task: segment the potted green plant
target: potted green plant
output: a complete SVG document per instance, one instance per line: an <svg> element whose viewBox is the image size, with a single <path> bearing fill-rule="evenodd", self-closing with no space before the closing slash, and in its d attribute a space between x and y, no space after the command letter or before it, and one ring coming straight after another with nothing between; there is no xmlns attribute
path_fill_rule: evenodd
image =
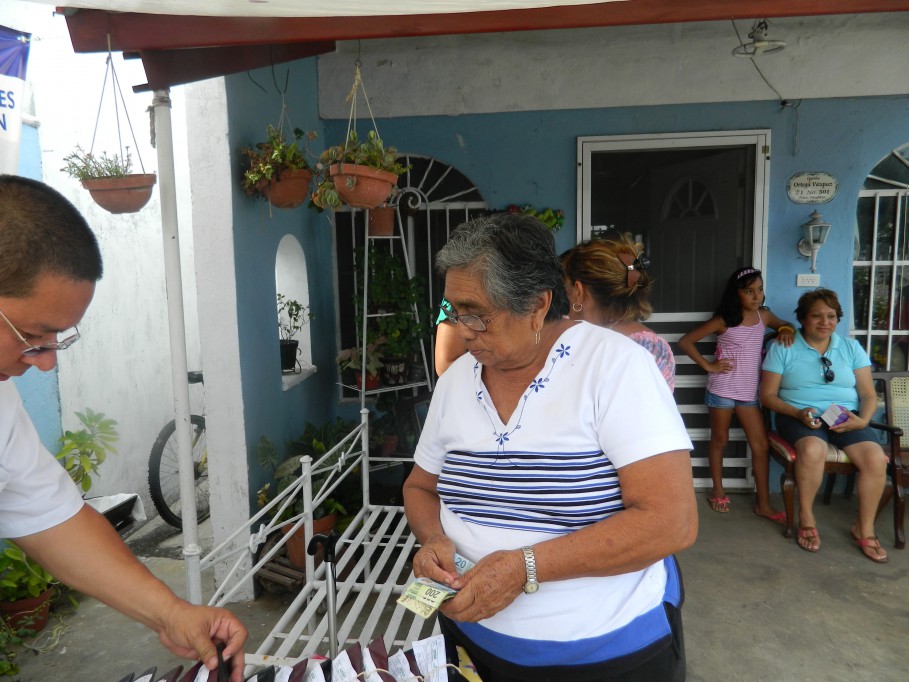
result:
<svg viewBox="0 0 909 682"><path fill-rule="evenodd" d="M53 576L28 556L17 546L5 541L5 545L0 554L0 611L8 627L15 632L23 629L40 631L48 624L50 607L57 583Z"/></svg>
<svg viewBox="0 0 909 682"><path fill-rule="evenodd" d="M393 386L405 384L408 380L410 360L417 345L424 333L423 327L418 324L412 309L397 311L377 317L375 321L381 352L383 365L381 378L384 385Z"/></svg>
<svg viewBox="0 0 909 682"><path fill-rule="evenodd" d="M374 342L366 345L365 360L364 359L361 347L357 346L341 350L336 358L340 371L353 370L357 387L372 390L379 388L379 370L384 366L381 357L380 344ZM365 384L363 376L365 370Z"/></svg>
<svg viewBox="0 0 909 682"><path fill-rule="evenodd" d="M371 245L369 249L368 271L369 299L372 306L369 334L369 340L378 344L383 365L381 383L391 386L407 383L411 358L425 331L416 318L415 309L422 304L425 296L425 287L421 277L409 277L405 261L393 250L381 245ZM355 258L360 263L362 256L362 249L358 249ZM359 314L360 299L357 293L355 308Z"/></svg>
<svg viewBox="0 0 909 682"><path fill-rule="evenodd" d="M318 166L320 174L316 190L312 197L312 203L319 208L337 208L342 204L360 208L376 208L388 199L396 185L398 176L408 168L397 162L398 154L396 147L386 147L376 131L370 129L365 140L361 141L355 130L350 130L344 144L328 147L321 153Z"/></svg>
<svg viewBox="0 0 909 682"><path fill-rule="evenodd" d="M291 372L295 370L299 343L295 336L314 316L307 306L280 293L277 296L277 306L280 352L281 366L282 372Z"/></svg>
<svg viewBox="0 0 909 682"><path fill-rule="evenodd" d="M74 151L64 158L65 166L60 169L81 182L84 188L88 190L94 201L102 208L113 214L132 213L139 211L150 199L157 175L144 173L138 174L132 173L132 161L128 146L123 156L117 154L109 155L105 152L98 156L84 150L81 146L77 145Z"/></svg>
<svg viewBox="0 0 909 682"><path fill-rule="evenodd" d="M371 244L368 251L369 303L369 313L393 312L399 310L412 310L412 305L421 302L425 287L422 279L418 277L410 277L403 256L399 253L380 245ZM361 283L357 280L354 296L355 313L358 318L361 313L359 308L363 294L359 288ZM356 247L354 257L355 263L362 263L363 247Z"/></svg>
<svg viewBox="0 0 909 682"><path fill-rule="evenodd" d="M312 172L304 150L299 144L302 139L311 140L317 135L312 131L306 133L299 129L293 129L293 140L287 140L283 131L270 124L267 127L267 141L256 143L255 148L245 147L241 151L246 163L242 183L243 188L247 195L261 197L277 208L294 208L305 202L308 195Z"/></svg>

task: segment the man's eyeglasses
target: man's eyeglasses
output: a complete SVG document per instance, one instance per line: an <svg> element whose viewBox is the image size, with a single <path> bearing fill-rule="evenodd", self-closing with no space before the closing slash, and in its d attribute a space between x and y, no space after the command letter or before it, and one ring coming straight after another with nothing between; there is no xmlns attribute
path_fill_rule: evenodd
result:
<svg viewBox="0 0 909 682"><path fill-rule="evenodd" d="M76 326L74 326L71 334L67 329L67 335L62 339L52 342L36 345L30 343L24 336L9 320L0 310L0 316L6 323L14 333L20 342L24 344L26 347L21 354L27 357L33 357L47 352L65 350L74 344L81 336Z"/></svg>
<svg viewBox="0 0 909 682"><path fill-rule="evenodd" d="M821 356L820 360L824 368L823 373L824 379L826 383L830 383L834 381L835 377L835 373L831 368L832 363L831 363L830 359L825 356Z"/></svg>
<svg viewBox="0 0 909 682"><path fill-rule="evenodd" d="M498 315L501 311L496 312L484 319L474 315L464 314L458 314L451 309L444 306L440 306L440 310L448 321L454 324L462 323L467 328L477 332L483 332L487 331L487 324Z"/></svg>

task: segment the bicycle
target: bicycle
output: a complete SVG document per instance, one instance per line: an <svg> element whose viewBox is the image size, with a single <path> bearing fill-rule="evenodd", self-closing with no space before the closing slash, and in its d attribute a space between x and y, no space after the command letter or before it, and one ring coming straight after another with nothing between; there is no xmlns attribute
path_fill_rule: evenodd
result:
<svg viewBox="0 0 909 682"><path fill-rule="evenodd" d="M156 509L163 520L181 530L182 526L177 440L175 435L176 429L176 420L171 420L161 430L151 450L148 468L148 481L151 498ZM194 414L190 416L192 431L192 456L194 465L195 499L198 522L207 519L210 513L210 505L207 460L207 446L204 416ZM187 376L190 384L203 383L202 371L190 371Z"/></svg>

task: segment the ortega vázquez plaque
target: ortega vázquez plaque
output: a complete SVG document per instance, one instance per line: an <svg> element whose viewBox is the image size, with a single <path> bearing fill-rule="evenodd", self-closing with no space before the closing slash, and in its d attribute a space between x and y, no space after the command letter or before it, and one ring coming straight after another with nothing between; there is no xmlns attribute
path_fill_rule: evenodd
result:
<svg viewBox="0 0 909 682"><path fill-rule="evenodd" d="M838 183L834 176L825 172L803 172L792 175L787 184L787 193L792 202L800 204L821 204L829 202L836 196L838 189Z"/></svg>

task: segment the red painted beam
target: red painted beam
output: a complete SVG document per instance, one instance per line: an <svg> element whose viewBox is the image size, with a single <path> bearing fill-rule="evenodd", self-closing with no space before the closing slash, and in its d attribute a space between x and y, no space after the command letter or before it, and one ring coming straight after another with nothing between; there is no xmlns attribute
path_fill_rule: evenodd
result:
<svg viewBox="0 0 909 682"><path fill-rule="evenodd" d="M129 51L308 42L574 28L601 26L684 22L771 17L909 11L909 0L736 0L629 0L624 2L518 10L448 14L418 14L403 16L306 18L257 18L178 16L63 9L75 52L102 52L107 50L107 35L110 34L112 49Z"/></svg>
<svg viewBox="0 0 909 682"><path fill-rule="evenodd" d="M133 90L137 92L162 89L172 86L305 58L335 50L334 41L321 42L301 43L278 45L266 45L190 48L178 50L155 50L139 52L148 81L145 85L134 86Z"/></svg>

